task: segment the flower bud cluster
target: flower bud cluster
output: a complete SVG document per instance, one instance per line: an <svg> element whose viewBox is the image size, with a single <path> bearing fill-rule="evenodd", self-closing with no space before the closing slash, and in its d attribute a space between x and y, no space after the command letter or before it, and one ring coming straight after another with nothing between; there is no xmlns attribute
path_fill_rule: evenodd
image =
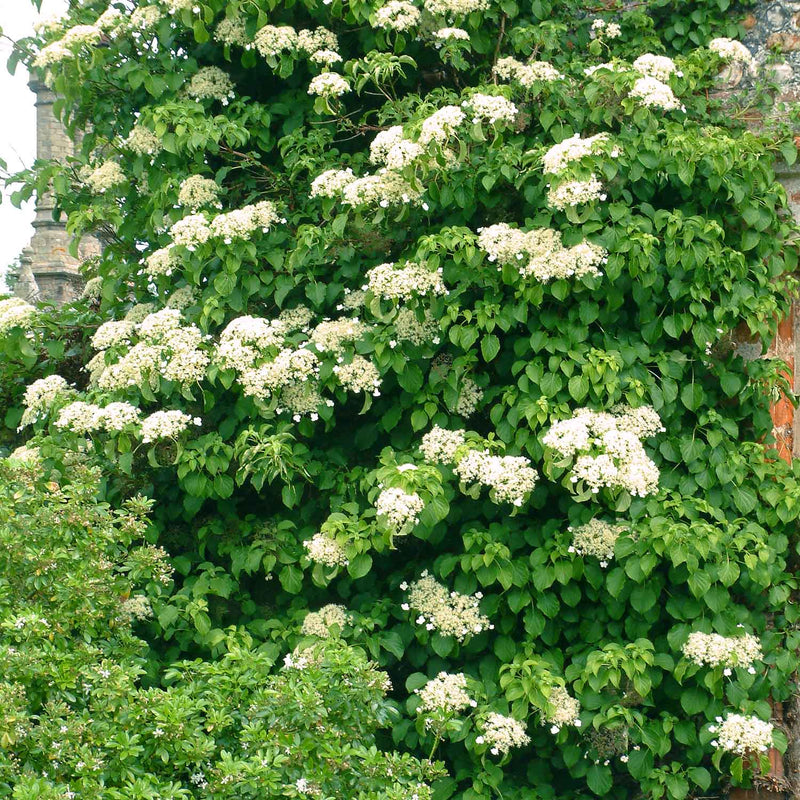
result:
<svg viewBox="0 0 800 800"><path fill-rule="evenodd" d="M221 204L218 199L221 188L214 180L197 175L191 175L181 183L178 196L178 204L195 211L205 206L210 206L221 208Z"/></svg>
<svg viewBox="0 0 800 800"><path fill-rule="evenodd" d="M663 82L667 82L673 74L677 77L682 77L683 73L677 68L673 60L665 56L656 55L649 53L645 53L635 59L632 65L633 69L643 75L651 77Z"/></svg>
<svg viewBox="0 0 800 800"><path fill-rule="evenodd" d="M457 430L448 430L435 425L431 430L422 437L422 441L419 448L426 462L430 464L440 464L451 466L455 464L457 450L466 444L465 431Z"/></svg>
<svg viewBox="0 0 800 800"><path fill-rule="evenodd" d="M723 37L719 37L711 40L708 45L709 49L714 52L724 60L738 62L744 64L751 70L755 67L755 61L750 51L745 45L738 41Z"/></svg>
<svg viewBox="0 0 800 800"><path fill-rule="evenodd" d="M642 105L667 111L676 109L684 111L686 109L667 84L655 78L646 76L637 79L628 96L640 101Z"/></svg>
<svg viewBox="0 0 800 800"><path fill-rule="evenodd" d="M406 610L413 608L421 614L416 620L417 624L424 625L428 631L436 631L443 636L453 636L459 643L472 636L493 628L488 618L480 612L479 605L482 594L471 596L448 590L425 571L419 580L411 584L408 591L408 602L402 606Z"/></svg>
<svg viewBox="0 0 800 800"><path fill-rule="evenodd" d="M478 409L480 402L483 398L484 392L473 379L467 376L463 376L460 381L459 394L453 410L459 415L465 418L472 416Z"/></svg>
<svg viewBox="0 0 800 800"><path fill-rule="evenodd" d="M172 244L162 248L156 250L144 259L144 272L150 279L154 279L162 275L170 275L175 267L181 262Z"/></svg>
<svg viewBox="0 0 800 800"><path fill-rule="evenodd" d="M367 283L361 288L387 300L409 300L416 296L435 295L447 295L447 290L442 279L442 269L430 270L425 266L414 262L407 262L398 268L394 263L385 263L370 269L367 273Z"/></svg>
<svg viewBox="0 0 800 800"><path fill-rule="evenodd" d="M478 705L470 696L467 690L467 679L463 673L449 673L443 671L414 692L420 697L420 703L417 709L417 713L435 712L442 712L448 716L457 714L468 708L474 708Z"/></svg>
<svg viewBox="0 0 800 800"><path fill-rule="evenodd" d="M217 100L225 107L231 99L235 97L233 82L227 73L218 67L209 66L200 68L187 84L186 91L188 96L198 101L207 100Z"/></svg>
<svg viewBox="0 0 800 800"><path fill-rule="evenodd" d="M340 633L347 625L351 624L352 618L344 606L337 604L327 604L315 612L309 612L304 619L301 630L302 635L315 636L322 638L327 638L331 636L331 628L336 627Z"/></svg>
<svg viewBox="0 0 800 800"><path fill-rule="evenodd" d="M562 210L598 200L604 201L607 197L597 176L593 173L590 178L583 180L571 180L560 183L554 186L549 186L547 197L547 205L558 210Z"/></svg>
<svg viewBox="0 0 800 800"><path fill-rule="evenodd" d="M127 148L136 155L143 155L155 156L164 148L160 138L148 128L141 124L138 124L133 127L124 143Z"/></svg>
<svg viewBox="0 0 800 800"><path fill-rule="evenodd" d="M342 363L334 366L333 371L341 384L346 390L356 393L370 393L374 396L380 396L381 377L377 367L371 362L362 356L354 355L349 363Z"/></svg>
<svg viewBox="0 0 800 800"><path fill-rule="evenodd" d="M195 325L184 326L180 310L173 308L165 308L149 314L137 325L129 320L108 322L101 325L93 338L93 345L105 355L91 366L92 381L103 389L112 391L140 385L147 381L156 389L158 376L185 385L199 381L203 378L210 359L207 353L199 347L204 337ZM126 352L115 362L109 363L107 348L126 348ZM138 338L138 342L129 347L134 333Z"/></svg>
<svg viewBox="0 0 800 800"><path fill-rule="evenodd" d="M505 57L498 60L494 68L494 74L502 80L514 80L524 88L529 88L540 83L549 83L563 78L562 74L548 62L540 61L533 61L525 64L512 57Z"/></svg>
<svg viewBox="0 0 800 800"><path fill-rule="evenodd" d="M448 105L442 107L422 121L420 132L418 139L420 144L425 145L435 142L441 145L445 144L453 135L466 118L465 114L459 106Z"/></svg>
<svg viewBox="0 0 800 800"><path fill-rule="evenodd" d="M459 459L455 467L455 472L464 483L477 483L489 487L495 502L509 502L518 507L522 505L526 497L535 487L539 475L530 465L530 460L522 456L499 456L478 450L471 450Z"/></svg>
<svg viewBox="0 0 800 800"><path fill-rule="evenodd" d="M505 755L514 747L523 747L530 742L530 737L526 734L524 725L512 717L501 715L495 712L490 712L480 724L483 733L476 738L476 743L488 745L493 755Z"/></svg>
<svg viewBox="0 0 800 800"><path fill-rule="evenodd" d="M194 418L178 410L161 410L153 413L143 419L141 423L141 435L143 443L148 443L167 438L174 439L187 429L190 423L197 425L201 424L200 418Z"/></svg>
<svg viewBox="0 0 800 800"><path fill-rule="evenodd" d="M19 327L28 327L36 315L36 310L34 306L17 297L11 297L0 301L0 336L5 336L13 329Z"/></svg>
<svg viewBox="0 0 800 800"><path fill-rule="evenodd" d="M347 168L343 170L333 169L327 170L315 178L312 182L309 197L317 197L331 198L341 196L345 187L357 180L351 168Z"/></svg>
<svg viewBox="0 0 800 800"><path fill-rule="evenodd" d="M375 13L374 20L377 27L387 30L404 31L416 26L420 20L420 11L411 3L406 0L389 0L386 4L380 7Z"/></svg>
<svg viewBox="0 0 800 800"><path fill-rule="evenodd" d="M621 34L621 28L619 24L613 22L609 23L599 18L592 21L591 32L594 37L600 40L613 39L618 38Z"/></svg>
<svg viewBox="0 0 800 800"><path fill-rule="evenodd" d="M351 344L362 339L368 327L357 319L340 318L333 320L325 320L317 325L311 332L310 338L320 352L328 351L337 354L343 350L345 344Z"/></svg>
<svg viewBox="0 0 800 800"><path fill-rule="evenodd" d="M377 205L384 208L394 205L420 205L422 193L411 185L403 176L394 171L383 168L375 174L361 177L347 183L342 190L342 201L345 205L356 206L364 206Z"/></svg>
<svg viewBox="0 0 800 800"><path fill-rule="evenodd" d="M709 732L716 734L717 738L711 742L713 747L739 756L751 756L755 754L767 752L773 742L773 725L756 717L733 713L729 713L724 717L716 717L717 725L709 726Z"/></svg>
<svg viewBox="0 0 800 800"><path fill-rule="evenodd" d="M218 215L211 220L210 227L212 235L222 238L225 244L229 244L235 239L249 239L254 231L259 230L266 234L276 222L285 223L285 219L281 218L272 202L268 201L260 201L252 204Z"/></svg>
<svg viewBox="0 0 800 800"><path fill-rule="evenodd" d="M350 83L346 78L335 72L325 71L311 79L308 90L308 94L329 98L338 97L345 94L350 91Z"/></svg>
<svg viewBox="0 0 800 800"><path fill-rule="evenodd" d="M755 674L754 662L762 660L763 656L761 644L758 638L751 634L745 634L741 636L725 637L715 633L709 634L696 631L691 633L681 649L685 657L700 666L708 666L712 667L723 666L728 675L732 667L746 667L751 674Z"/></svg>
<svg viewBox="0 0 800 800"><path fill-rule="evenodd" d="M564 459L574 459L571 479L572 483L583 482L595 494L603 487L624 489L633 495L643 497L658 491L659 470L645 452L641 440L663 430L660 421L652 408L634 409L624 406L615 406L611 413L597 412L582 408L575 411L572 418L554 423L542 440L544 445L560 454Z"/></svg>
<svg viewBox="0 0 800 800"><path fill-rule="evenodd" d="M516 120L519 112L515 104L502 96L477 93L461 103L462 107L472 112L472 123L485 122L491 125L498 124L512 125Z"/></svg>
<svg viewBox="0 0 800 800"><path fill-rule="evenodd" d="M599 519L592 519L588 523L574 528L570 526L569 530L572 534L572 544L568 549L569 553L574 553L580 556L591 556L599 559L601 567L605 568L614 556L614 550L617 539L628 530L624 525L613 525Z"/></svg>
<svg viewBox="0 0 800 800"><path fill-rule="evenodd" d="M119 185L124 184L127 179L121 167L117 162L112 161L108 161L93 169L87 168L81 171L80 176L94 194L103 194Z"/></svg>
<svg viewBox="0 0 800 800"><path fill-rule="evenodd" d="M394 536L406 535L419 521L419 513L424 509L424 501L417 493L406 493L401 488L384 488L376 499L375 506L377 515L391 531Z"/></svg>
<svg viewBox="0 0 800 800"><path fill-rule="evenodd" d="M479 229L478 245L487 255L490 261L501 265L512 264L518 269L521 276L525 278L532 277L543 283L553 279L580 278L588 275L597 276L602 274L598 267L607 262L608 253L604 248L587 241L568 247L563 246L560 232L547 228L524 231L511 227L504 222Z"/></svg>
<svg viewBox="0 0 800 800"><path fill-rule="evenodd" d="M443 42L452 41L469 41L470 39L469 33L464 29L456 27L446 27L438 30L434 31L433 36L439 42L436 47L441 47Z"/></svg>
<svg viewBox="0 0 800 800"><path fill-rule="evenodd" d="M56 401L72 392L64 378L58 375L51 375L35 381L27 386L23 398L24 411L20 423L20 428L24 427L37 421L47 414Z"/></svg>
<svg viewBox="0 0 800 800"><path fill-rule="evenodd" d="M544 723L549 724L551 733L558 733L563 726L581 727L580 712L580 704L578 700L570 696L565 687L556 684L551 687L547 703L547 708L543 713Z"/></svg>
<svg viewBox="0 0 800 800"><path fill-rule="evenodd" d="M611 141L609 133L603 132L587 138L583 138L577 133L550 147L543 157L543 166L545 174L559 174L567 169L570 164L591 155L598 155L607 151L612 158L619 156L619 148L615 146L609 147Z"/></svg>
<svg viewBox="0 0 800 800"><path fill-rule="evenodd" d="M225 45L232 46L239 46L246 50L252 49L253 43L246 31L245 21L239 17L226 17L217 24L214 35L215 40Z"/></svg>
<svg viewBox="0 0 800 800"><path fill-rule="evenodd" d="M285 52L293 52L297 46L297 31L290 26L279 26L267 25L257 31L254 41L256 48L260 54L266 58L274 58Z"/></svg>
<svg viewBox="0 0 800 800"><path fill-rule="evenodd" d="M349 563L343 547L335 540L322 533L316 533L311 539L303 542L304 547L307 551L308 559L314 562L322 564L329 567L345 566Z"/></svg>
<svg viewBox="0 0 800 800"><path fill-rule="evenodd" d="M465 16L474 12L486 10L489 6L489 0L424 0L424 4L425 10L434 15L441 15L450 18L457 16Z"/></svg>

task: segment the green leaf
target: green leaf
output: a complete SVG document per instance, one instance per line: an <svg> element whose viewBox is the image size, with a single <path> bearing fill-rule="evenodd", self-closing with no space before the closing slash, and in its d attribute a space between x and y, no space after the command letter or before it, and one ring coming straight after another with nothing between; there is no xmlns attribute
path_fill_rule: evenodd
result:
<svg viewBox="0 0 800 800"><path fill-rule="evenodd" d="M481 352L485 361L490 362L496 357L500 349L500 342L497 336L491 334L487 334L481 340Z"/></svg>
<svg viewBox="0 0 800 800"><path fill-rule="evenodd" d="M355 579L361 578L368 574L372 566L372 557L367 553L362 553L351 559L348 565L348 573Z"/></svg>

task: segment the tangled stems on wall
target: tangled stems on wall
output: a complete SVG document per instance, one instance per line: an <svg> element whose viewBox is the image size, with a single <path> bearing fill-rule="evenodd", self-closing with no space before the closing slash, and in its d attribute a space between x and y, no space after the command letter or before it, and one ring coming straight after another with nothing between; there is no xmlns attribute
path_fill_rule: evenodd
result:
<svg viewBox="0 0 800 800"><path fill-rule="evenodd" d="M796 158L791 140L739 130L712 98L718 72L733 61L754 76L762 68L733 40L737 28L719 4L698 3L690 30L682 10L663 2L594 17L575 5L462 0L314 2L81 3L20 47L62 97L63 119L84 132L80 157L21 175L20 197L49 186L75 234L113 230L80 304L59 313L92 325L91 341L49 354L59 336L51 313L0 300L0 331L13 371L6 422L46 447L90 447L103 464L106 496L115 501L138 490L153 500L152 540L171 556L175 583L152 599L153 617L142 623L155 663L166 668L184 656L205 658L209 671L231 655L229 629L277 651L343 639L367 652L392 678L391 702L400 710L387 744L419 759L442 758L449 775L426 775L436 798L684 797L751 783L765 768L765 751L786 746L769 704L792 694L797 663L796 590L798 475L772 449L771 399L788 388L781 361L761 356L795 288L796 232L773 168L776 157ZM283 795L314 794L315 787L286 782Z"/></svg>

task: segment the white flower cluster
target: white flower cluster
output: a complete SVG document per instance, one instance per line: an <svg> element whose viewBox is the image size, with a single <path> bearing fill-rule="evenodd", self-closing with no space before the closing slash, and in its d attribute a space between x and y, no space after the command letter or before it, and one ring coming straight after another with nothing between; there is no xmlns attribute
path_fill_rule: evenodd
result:
<svg viewBox="0 0 800 800"><path fill-rule="evenodd" d="M419 513L424 509L424 503L421 497L415 493L407 493L398 488L386 488L381 491L375 503L375 507L378 517L382 519L395 536L406 535L412 527L419 523Z"/></svg>
<svg viewBox="0 0 800 800"><path fill-rule="evenodd" d="M490 261L503 265L514 264L523 278L531 277L545 283L553 279L579 278L587 275L600 276L598 267L607 262L608 254L604 248L587 241L568 247L563 246L560 232L547 228L524 231L499 223L479 230L478 245L487 255Z"/></svg>
<svg viewBox="0 0 800 800"><path fill-rule="evenodd" d="M389 1L375 12L375 26L387 30L404 31L414 27L420 22L420 12L418 8L406 0L387 0Z"/></svg>
<svg viewBox="0 0 800 800"><path fill-rule="evenodd" d="M680 78L683 74L676 66L673 60L668 57L649 53L645 53L635 59L632 65L633 69L643 75L651 77L663 82L667 82L673 74Z"/></svg>
<svg viewBox="0 0 800 800"><path fill-rule="evenodd" d="M602 19L594 19L591 26L591 31L594 36L601 40L618 38L621 34L621 28L619 24L613 22L609 23Z"/></svg>
<svg viewBox="0 0 800 800"><path fill-rule="evenodd" d="M659 469L644 451L641 439L654 435L663 429L656 413L648 406L639 410L617 405L611 412L595 412L585 408L577 409L572 418L554 423L542 440L545 446L555 451L565 458L574 459L571 479L572 483L583 482L596 494L603 487L624 489L634 496L643 497L658 491Z"/></svg>
<svg viewBox="0 0 800 800"><path fill-rule="evenodd" d="M530 737L526 734L524 725L512 717L501 715L495 712L490 712L481 724L482 734L476 738L476 744L488 744L492 755L506 755L512 748L526 746L530 741Z"/></svg>
<svg viewBox="0 0 800 800"><path fill-rule="evenodd" d="M351 622L351 618L344 606L337 604L327 604L315 612L309 612L304 619L301 630L302 635L315 636L322 638L327 638L331 636L331 628L336 627L340 633Z"/></svg>
<svg viewBox="0 0 800 800"><path fill-rule="evenodd" d="M343 170L332 169L327 170L319 175L312 181L309 196L331 198L340 196L346 186L357 180L351 168L347 168Z"/></svg>
<svg viewBox="0 0 800 800"><path fill-rule="evenodd" d="M448 430L435 425L429 432L424 435L419 448L426 462L432 464L440 464L451 466L455 465L457 449L467 444L464 431L458 430Z"/></svg>
<svg viewBox="0 0 800 800"><path fill-rule="evenodd" d="M640 101L642 105L667 111L679 109L685 112L685 108L669 86L656 78L646 76L637 79L628 96Z"/></svg>
<svg viewBox="0 0 800 800"><path fill-rule="evenodd" d="M140 6L132 11L129 21L130 26L136 30L134 36L138 35L138 31L148 30L153 28L165 17L157 6L148 5L146 6Z"/></svg>
<svg viewBox="0 0 800 800"><path fill-rule="evenodd" d="M599 200L603 202L606 198L602 185L594 173L590 178L585 180L572 180L560 183L555 186L549 186L547 198L547 203L550 207L560 210Z"/></svg>
<svg viewBox="0 0 800 800"><path fill-rule="evenodd" d="M587 138L583 138L577 133L552 146L545 154L543 158L543 166L545 174L558 174L564 171L571 163L590 155L597 155L605 151L610 141L610 134L603 132ZM616 157L620 154L618 147L613 147L608 154L612 157Z"/></svg>
<svg viewBox="0 0 800 800"><path fill-rule="evenodd" d="M430 310L425 309L422 320L420 320L415 310L408 308L399 308L393 323L395 328L396 336L399 341L406 341L418 346L429 343L438 344L440 340L439 333L439 323L433 316Z"/></svg>
<svg viewBox="0 0 800 800"><path fill-rule="evenodd" d="M363 176L346 184L342 191L342 202L347 205L354 206L362 206L377 205L383 208L398 204L413 205L421 204L421 192L415 188L401 175L396 172L383 168L376 174Z"/></svg>
<svg viewBox="0 0 800 800"><path fill-rule="evenodd" d="M215 40L225 45L232 46L239 46L247 50L252 49L253 43L251 39L247 36L245 21L239 17L226 17L217 24L214 35Z"/></svg>
<svg viewBox="0 0 800 800"><path fill-rule="evenodd" d="M76 49L97 43L103 35L102 29L95 25L77 25L67 30L61 38L43 47L36 57L33 62L34 67L45 69L66 59L74 57Z"/></svg>
<svg viewBox="0 0 800 800"><path fill-rule="evenodd" d="M280 322L249 316L242 316L231 321L221 333L215 355L215 360L224 368L233 369L240 372L254 367L266 348L279 346L283 340L284 327Z"/></svg>
<svg viewBox="0 0 800 800"><path fill-rule="evenodd" d="M196 426L201 424L200 418L193 418L178 410L161 410L153 413L143 419L141 423L141 435L143 443L148 443L167 438L174 439L187 429L192 421Z"/></svg>
<svg viewBox="0 0 800 800"><path fill-rule="evenodd" d="M111 320L100 325L92 338L92 346L97 350L102 350L112 347L129 345L136 326L132 321L124 320Z"/></svg>
<svg viewBox="0 0 800 800"><path fill-rule="evenodd" d="M169 231L175 245L184 245L190 252L214 237L222 238L225 244L231 244L234 239L249 239L255 231L260 230L266 234L276 222L284 223L285 219L281 218L272 202L268 201L260 201L228 212L216 215L210 222L204 214L190 214L173 224ZM170 263L173 257L161 251L159 251L161 263Z"/></svg>
<svg viewBox="0 0 800 800"><path fill-rule="evenodd" d="M471 450L458 460L455 467L455 472L464 483L477 483L489 487L496 502L509 502L518 507L522 505L526 497L535 487L538 476L537 472L531 467L529 459L523 456L499 456L478 450Z"/></svg>
<svg viewBox="0 0 800 800"><path fill-rule="evenodd" d="M372 362L360 355L354 355L349 363L342 363L334 366L333 371L341 384L346 390L356 393L370 393L374 396L379 396L382 379L377 368Z"/></svg>
<svg viewBox="0 0 800 800"><path fill-rule="evenodd" d="M149 314L137 325L129 321L110 322L100 326L92 341L102 354L97 363L91 365L92 379L100 388L111 391L142 385L146 380L155 388L158 376L185 385L200 381L205 375L205 371L210 359L207 353L199 347L204 337L195 325L183 326L180 310L173 308L166 308L157 312ZM129 344L134 332L140 340L114 363L108 364L105 354L107 347L117 347Z"/></svg>
<svg viewBox="0 0 800 800"><path fill-rule="evenodd" d="M78 434L84 434L94 432L102 427L102 410L99 406L81 401L77 401L69 404L61 409L55 421L56 427L68 429Z"/></svg>
<svg viewBox="0 0 800 800"><path fill-rule="evenodd" d="M144 155L155 156L164 148L160 138L152 131L143 125L137 124L131 130L125 141L125 146L131 151L137 155Z"/></svg>
<svg viewBox="0 0 800 800"><path fill-rule="evenodd" d="M297 47L299 51L309 56L321 50L327 50L338 51L339 47L338 39L334 33L326 28L322 27L318 27L313 30L308 29L299 31L297 35Z"/></svg>
<svg viewBox="0 0 800 800"><path fill-rule="evenodd" d="M441 145L447 142L455 133L457 129L465 120L465 115L459 106L448 105L442 107L423 120L418 138L419 144L426 145L434 141Z"/></svg>
<svg viewBox="0 0 800 800"><path fill-rule="evenodd" d="M453 409L456 413L463 417L467 418L471 416L476 412L483 397L483 391L473 379L467 376L463 376L460 381L459 392L458 398Z"/></svg>
<svg viewBox="0 0 800 800"><path fill-rule="evenodd" d="M264 233L268 232L276 222L285 223L285 219L281 218L272 202L268 201L261 201L218 215L211 221L210 228L212 235L222 238L225 244L230 244L235 239L249 239L254 231L260 230Z"/></svg>
<svg viewBox="0 0 800 800"><path fill-rule="evenodd" d="M182 311L194 304L196 300L195 292L191 286L183 286L172 293L166 301L166 307L177 309ZM126 318L130 319L130 311Z"/></svg>
<svg viewBox="0 0 800 800"><path fill-rule="evenodd" d="M569 553L574 553L580 556L590 556L598 558L601 567L605 568L614 556L614 550L617 539L628 529L623 525L613 525L599 519L592 519L587 523L574 528L570 526L569 530L572 534L572 544L568 549Z"/></svg>
<svg viewBox="0 0 800 800"><path fill-rule="evenodd" d="M517 82L524 88L529 88L539 83L549 83L563 78L562 74L548 62L540 61L533 61L525 64L512 57L499 58L494 68L494 74L502 80L513 80Z"/></svg>
<svg viewBox="0 0 800 800"><path fill-rule="evenodd" d="M477 93L461 103L462 107L472 112L472 123L485 122L491 125L498 124L512 125L516 120L519 112L515 104L502 96Z"/></svg>
<svg viewBox="0 0 800 800"><path fill-rule="evenodd" d="M726 60L742 63L752 70L755 65L755 61L750 51L745 45L738 41L727 38L721 37L713 39L709 42L708 46L710 50Z"/></svg>
<svg viewBox="0 0 800 800"><path fill-rule="evenodd" d="M731 675L731 667L745 667L751 674L755 674L754 662L762 660L763 656L761 644L758 638L750 634L732 637L725 637L715 633L709 634L696 631L691 633L682 648L684 656L699 666L707 665L711 667L724 666L726 675Z"/></svg>
<svg viewBox="0 0 800 800"><path fill-rule="evenodd" d="M191 175L181 183L178 196L178 204L194 211L206 206L222 207L218 199L221 188L214 180L197 175Z"/></svg>
<svg viewBox="0 0 800 800"><path fill-rule="evenodd" d="M0 336L5 336L13 329L19 327L28 327L33 320L36 314L36 310L34 306L17 297L11 297L0 301Z"/></svg>
<svg viewBox="0 0 800 800"><path fill-rule="evenodd" d="M343 61L342 57L337 51L326 49L316 51L309 56L309 60L315 64L330 67L334 64L339 63Z"/></svg>
<svg viewBox="0 0 800 800"><path fill-rule="evenodd" d="M751 756L758 753L767 752L773 742L773 725L756 717L733 713L728 713L725 718L716 717L717 725L709 726L709 731L718 737L710 743L714 747L739 756Z"/></svg>
<svg viewBox="0 0 800 800"><path fill-rule="evenodd" d="M121 167L117 162L112 161L108 161L93 169L82 172L81 176L92 192L98 194L102 194L126 182L127 178Z"/></svg>
<svg viewBox="0 0 800 800"><path fill-rule="evenodd" d="M151 280L162 275L170 275L173 269L181 262L171 244L163 248L156 250L144 259L144 272Z"/></svg>
<svg viewBox="0 0 800 800"><path fill-rule="evenodd" d="M350 85L348 80L340 74L332 72L323 72L311 79L308 90L308 94L320 96L326 98L338 97L350 91Z"/></svg>
<svg viewBox="0 0 800 800"><path fill-rule="evenodd" d="M570 696L565 687L556 684L551 687L548 699L547 710L543 712L544 723L551 725L550 729L551 733L558 733L563 726L581 727L580 712L580 704L578 700Z"/></svg>
<svg viewBox="0 0 800 800"><path fill-rule="evenodd" d="M281 311L278 317L278 321L284 328L287 332L294 331L300 331L307 332L309 324L313 317L313 312L304 305L299 305L292 308Z"/></svg>
<svg viewBox="0 0 800 800"><path fill-rule="evenodd" d="M448 673L443 671L420 688L415 690L421 700L417 709L417 713L436 712L441 712L449 716L457 714L468 708L474 708L478 705L470 696L467 690L467 679L463 673Z"/></svg>
<svg viewBox="0 0 800 800"><path fill-rule="evenodd" d="M424 625L428 631L437 631L443 636L453 636L459 643L472 636L493 628L488 618L480 612L479 605L482 594L471 596L448 590L425 571L419 580L411 584L408 590L408 602L402 605L404 610L415 609L421 615L416 619L417 625Z"/></svg>
<svg viewBox="0 0 800 800"><path fill-rule="evenodd" d="M293 52L297 46L297 32L291 26L278 26L268 25L263 27L256 33L254 41L256 48L260 54L266 58L279 56L283 52Z"/></svg>
<svg viewBox="0 0 800 800"><path fill-rule="evenodd" d="M367 273L367 282L362 289L382 298L390 300L409 300L416 296L435 295L446 295L447 291L442 279L442 269L430 270L424 266L415 262L407 262L398 268L394 263L385 263L370 269Z"/></svg>
<svg viewBox="0 0 800 800"><path fill-rule="evenodd" d="M424 7L430 13L436 15L443 15L448 17L463 16L470 14L477 11L485 11L489 6L489 0L424 0Z"/></svg>
<svg viewBox="0 0 800 800"><path fill-rule="evenodd" d="M378 133L370 145L370 162L377 164L382 164L391 169L401 169L411 164L424 153L423 147L419 144L404 138L402 126L396 125Z"/></svg>
<svg viewBox="0 0 800 800"><path fill-rule="evenodd" d="M338 542L322 533L316 533L311 539L302 542L307 552L309 560L331 567L340 566L345 566L349 563L343 547Z"/></svg>
<svg viewBox="0 0 800 800"><path fill-rule="evenodd" d="M186 88L186 92L188 96L198 101L205 100L219 100L223 106L228 105L230 99L235 97L233 82L227 73L218 67L209 66L200 68L196 74L190 80Z"/></svg>
<svg viewBox="0 0 800 800"><path fill-rule="evenodd" d="M22 428L38 420L47 414L55 402L67 394L71 392L66 380L58 375L52 375L35 381L26 388L23 398L23 404L25 408L19 427Z"/></svg>
<svg viewBox="0 0 800 800"><path fill-rule="evenodd" d="M297 387L304 384L314 384L319 374L320 362L316 354L306 349L293 349L288 347L282 349L274 359L254 368L245 369L240 376L240 383L245 394L264 400L269 398L277 391L291 387Z"/></svg>
<svg viewBox="0 0 800 800"><path fill-rule="evenodd" d="M183 11L194 11L194 13L199 13L200 9L194 0L162 0L171 14L177 14Z"/></svg>
<svg viewBox="0 0 800 800"><path fill-rule="evenodd" d="M352 343L362 339L368 327L357 319L340 318L333 320L324 320L311 331L310 338L320 352L327 351L337 354L343 350L346 343Z"/></svg>
<svg viewBox="0 0 800 800"><path fill-rule="evenodd" d="M469 33L465 29L454 27L446 27L435 31L433 34L434 38L441 42L454 41L469 41L470 39Z"/></svg>

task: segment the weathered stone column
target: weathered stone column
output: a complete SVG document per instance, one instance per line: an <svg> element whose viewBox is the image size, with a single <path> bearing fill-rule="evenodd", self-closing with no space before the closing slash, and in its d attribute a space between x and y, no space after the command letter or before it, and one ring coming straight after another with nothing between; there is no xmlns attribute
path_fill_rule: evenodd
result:
<svg viewBox="0 0 800 800"><path fill-rule="evenodd" d="M53 213L55 205L52 195L48 192L37 196L33 236L29 245L22 253L20 274L25 275L29 284L31 274L38 288L39 299L51 301L60 304L72 300L79 294L82 282L78 269L79 260L69 254L70 237L67 233L64 220L54 220ZM35 77L28 84L37 97L36 154L38 159L51 160L63 160L74 153L74 146L65 129L52 110L56 97L55 93Z"/></svg>

